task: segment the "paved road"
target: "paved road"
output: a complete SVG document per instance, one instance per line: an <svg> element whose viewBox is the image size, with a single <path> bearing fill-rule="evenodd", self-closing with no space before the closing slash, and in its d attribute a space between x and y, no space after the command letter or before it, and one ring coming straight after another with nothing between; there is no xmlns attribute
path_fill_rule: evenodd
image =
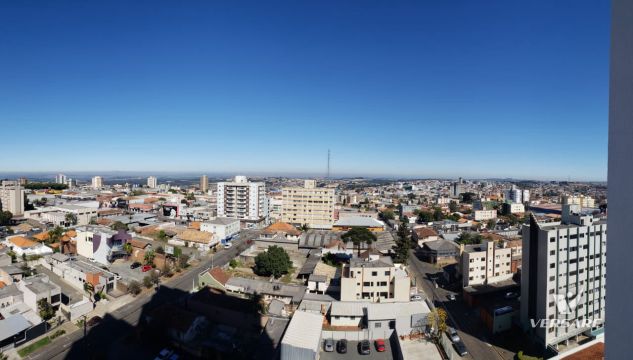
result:
<svg viewBox="0 0 633 360"><path fill-rule="evenodd" d="M454 293L441 287L435 288L432 281L426 274L434 274L442 271L433 265L419 260L412 250L409 257L410 270L415 277L418 289L422 289L429 299L433 300L434 303L446 310L449 318L446 324L457 329L459 335L468 349L469 355L463 358L492 360L495 359L514 359L514 353L490 344L487 338L488 331L483 325L479 318L479 314L466 306L460 299L461 294ZM450 294L454 294L458 297L456 301L451 301L446 297Z"/></svg>
<svg viewBox="0 0 633 360"><path fill-rule="evenodd" d="M83 344L79 342L83 336L83 332L79 331L66 335L58 339L52 344L33 353L25 359L38 359L39 360L50 359L73 359L108 358L107 353L112 344L129 334L139 322L142 313L148 310L144 308L151 302L152 307L166 303L177 301L181 297L192 290L193 281L200 272L210 267L212 263L216 266L223 266L245 249L246 240L252 238L257 231L245 230L240 233L240 237L233 241L233 248L220 250L212 257L191 268L181 276L167 280L161 284L160 299L156 300L153 292L145 293L126 305L110 313L110 317L104 318L103 322L91 330L88 335L89 343L86 350L78 350ZM132 358L124 354L120 354L117 359Z"/></svg>

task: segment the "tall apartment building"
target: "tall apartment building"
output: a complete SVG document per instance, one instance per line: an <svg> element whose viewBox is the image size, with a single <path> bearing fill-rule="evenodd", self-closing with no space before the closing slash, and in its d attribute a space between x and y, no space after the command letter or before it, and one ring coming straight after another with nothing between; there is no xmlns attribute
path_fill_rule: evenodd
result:
<svg viewBox="0 0 633 360"><path fill-rule="evenodd" d="M282 221L296 225L300 225L307 224L310 228L321 229L330 229L334 222L335 189L331 188L317 188L315 180L305 180L304 187L286 187L282 188Z"/></svg>
<svg viewBox="0 0 633 360"><path fill-rule="evenodd" d="M67 176L61 173L59 173L55 178L55 182L58 184L66 184L67 182Z"/></svg>
<svg viewBox="0 0 633 360"><path fill-rule="evenodd" d="M369 255L365 258L354 258L350 259L350 263L343 266L341 280L341 301L360 301L383 302L408 302L410 299L410 288L411 280L404 268L393 264L391 258L374 255Z"/></svg>
<svg viewBox="0 0 633 360"><path fill-rule="evenodd" d="M498 243L488 240L484 240L482 244L472 245L460 245L461 259L461 270L464 287L475 285L489 284L510 279L513 275L511 269L512 249L508 247L503 247L502 243Z"/></svg>
<svg viewBox="0 0 633 360"><path fill-rule="evenodd" d="M203 175L200 179L200 191L204 193L205 193L209 190L208 177L207 175Z"/></svg>
<svg viewBox="0 0 633 360"><path fill-rule="evenodd" d="M150 188L157 188L158 186L158 182L156 177L154 176L149 176L147 180L147 186Z"/></svg>
<svg viewBox="0 0 633 360"><path fill-rule="evenodd" d="M577 339L579 335L598 336L603 333L605 313L605 287L607 224L606 220L581 211L580 205L563 205L562 220L555 222L539 222L531 215L530 224L523 226L521 308L521 322L524 328L539 339L545 347L557 349L559 345Z"/></svg>
<svg viewBox="0 0 633 360"><path fill-rule="evenodd" d="M451 194L450 194L452 198L459 198L460 195L463 191L463 179L460 177L458 181L451 184Z"/></svg>
<svg viewBox="0 0 633 360"><path fill-rule="evenodd" d="M103 187L103 178L100 176L94 176L92 179L92 188L95 189L99 189Z"/></svg>
<svg viewBox="0 0 633 360"><path fill-rule="evenodd" d="M590 196L578 195L579 196L571 195L562 195L560 200L561 204L566 205L566 204L573 205L578 205L583 208L595 208L595 199Z"/></svg>
<svg viewBox="0 0 633 360"><path fill-rule="evenodd" d="M11 212L15 216L19 216L23 215L25 206L24 200L25 196L25 191L20 184L19 181L13 181L5 180L1 182L0 193L0 201L2 206L2 210Z"/></svg>
<svg viewBox="0 0 633 360"><path fill-rule="evenodd" d="M224 217L234 218L242 220L259 221L268 218L268 201L266 196L265 183L261 182L249 182L245 176L235 176L234 182L219 182L217 185L217 217Z"/></svg>

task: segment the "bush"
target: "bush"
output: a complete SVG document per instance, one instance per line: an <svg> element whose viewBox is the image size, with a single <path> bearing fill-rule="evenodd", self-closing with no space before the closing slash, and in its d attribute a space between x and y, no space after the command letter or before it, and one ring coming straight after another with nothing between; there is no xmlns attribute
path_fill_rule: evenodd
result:
<svg viewBox="0 0 633 360"><path fill-rule="evenodd" d="M128 285L128 292L133 295L135 296L138 295L141 291L141 286L139 282L134 280L132 280Z"/></svg>
<svg viewBox="0 0 633 360"><path fill-rule="evenodd" d="M523 351L519 351L517 354L517 359L522 360L541 360L544 358L539 357L529 356L524 354Z"/></svg>
<svg viewBox="0 0 633 360"><path fill-rule="evenodd" d="M233 259L231 259L229 263L229 265L231 268L235 268L238 267L238 263L237 260Z"/></svg>
<svg viewBox="0 0 633 360"><path fill-rule="evenodd" d="M151 288L153 285L152 280L149 276L145 276L143 279L143 285L147 288Z"/></svg>
<svg viewBox="0 0 633 360"><path fill-rule="evenodd" d="M54 339L60 336L65 334L67 332L64 330L58 330L49 336L51 337L49 338Z"/></svg>

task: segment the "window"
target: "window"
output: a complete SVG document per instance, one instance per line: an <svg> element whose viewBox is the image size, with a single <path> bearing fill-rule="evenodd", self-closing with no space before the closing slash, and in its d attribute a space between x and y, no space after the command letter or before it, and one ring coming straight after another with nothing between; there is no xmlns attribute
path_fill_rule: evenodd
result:
<svg viewBox="0 0 633 360"><path fill-rule="evenodd" d="M551 263L549 267L550 269L555 268L555 263Z"/></svg>
<svg viewBox="0 0 633 360"><path fill-rule="evenodd" d="M378 272L377 274L377 271L374 271L370 274L373 276L377 276Z"/></svg>
<svg viewBox="0 0 633 360"><path fill-rule="evenodd" d="M376 322L375 324L375 328L381 328L381 323L380 322Z"/></svg>
<svg viewBox="0 0 633 360"><path fill-rule="evenodd" d="M366 287L370 286L370 282L363 282L363 286L367 286Z"/></svg>
<svg viewBox="0 0 633 360"><path fill-rule="evenodd" d="M556 238L554 237L550 237L550 242L555 242Z"/></svg>

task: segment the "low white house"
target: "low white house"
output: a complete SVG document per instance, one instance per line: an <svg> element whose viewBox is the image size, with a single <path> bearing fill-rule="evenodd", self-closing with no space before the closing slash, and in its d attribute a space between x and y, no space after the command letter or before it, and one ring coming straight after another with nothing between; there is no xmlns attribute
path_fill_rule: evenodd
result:
<svg viewBox="0 0 633 360"><path fill-rule="evenodd" d="M4 243L7 246L15 252L18 257L24 255L28 256L35 255L45 255L52 254L53 250L49 247L43 244L26 238L21 236L13 236L7 238Z"/></svg>
<svg viewBox="0 0 633 360"><path fill-rule="evenodd" d="M217 218L207 221L200 223L200 231L210 232L214 234L214 239L221 242L231 237L236 234L240 231L240 222L238 219L222 217L217 217Z"/></svg>

